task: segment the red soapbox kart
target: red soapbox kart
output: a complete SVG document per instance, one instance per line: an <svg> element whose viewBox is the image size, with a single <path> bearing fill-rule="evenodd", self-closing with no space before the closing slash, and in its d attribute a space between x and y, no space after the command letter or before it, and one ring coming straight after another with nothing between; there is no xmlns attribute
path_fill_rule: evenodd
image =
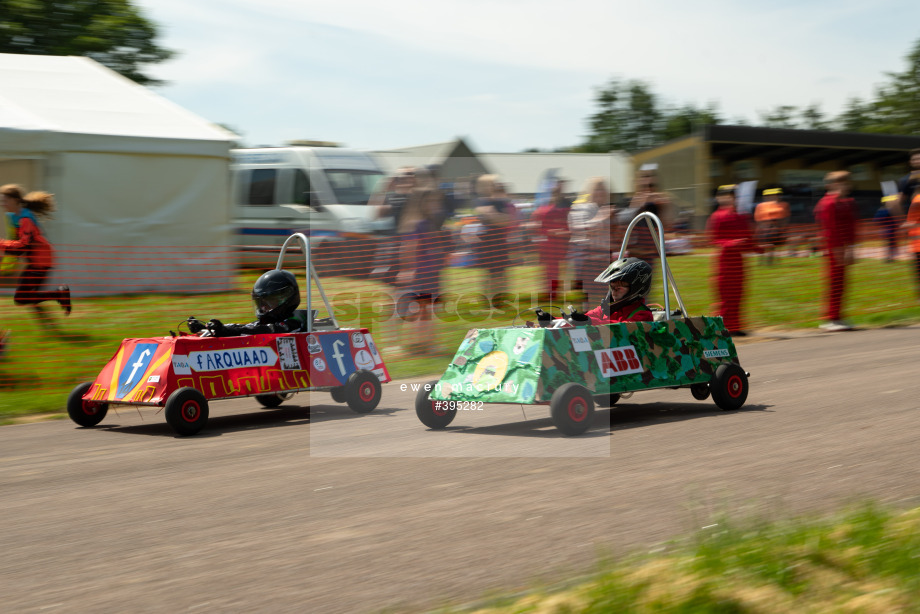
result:
<svg viewBox="0 0 920 614"><path fill-rule="evenodd" d="M374 410L381 399L381 383L390 382L389 374L372 337L366 329L340 329L311 262L309 239L298 233L289 237L282 247L276 268L281 269L287 245L296 237L302 242L306 256L307 284L307 313L314 314L305 332L217 337L181 334L176 337L126 339L95 380L77 385L69 395L67 409L70 418L80 426L89 427L99 424L111 406L126 405L164 408L166 421L179 435L194 435L206 425L209 413L209 401L252 396L265 408L274 408L300 391L329 391L336 402L345 402L356 413L368 413ZM317 320L311 303L311 282L315 283L329 314L328 318Z"/></svg>

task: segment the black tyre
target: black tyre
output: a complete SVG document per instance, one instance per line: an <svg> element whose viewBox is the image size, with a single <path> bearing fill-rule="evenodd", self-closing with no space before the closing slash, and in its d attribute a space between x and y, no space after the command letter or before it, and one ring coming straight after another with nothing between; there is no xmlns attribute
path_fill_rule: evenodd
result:
<svg viewBox="0 0 920 614"><path fill-rule="evenodd" d="M620 399L620 394L616 393L612 393L610 394L606 394L594 395L594 401L596 407L613 407Z"/></svg>
<svg viewBox="0 0 920 614"><path fill-rule="evenodd" d="M728 411L736 410L743 406L748 394L748 379L741 367L733 363L720 365L716 370L715 374L710 383L710 388L713 400L720 409Z"/></svg>
<svg viewBox="0 0 920 614"><path fill-rule="evenodd" d="M105 417L108 407L107 403L92 402L82 400L83 395L91 388L93 382L84 382L75 387L68 396L67 405L67 412L72 421L83 427L92 427L97 425Z"/></svg>
<svg viewBox="0 0 920 614"><path fill-rule="evenodd" d="M595 411L595 406L593 397L588 389L583 386L573 383L566 383L556 390L551 397L550 404L551 417L556 427L563 433L570 436L582 434L592 425Z"/></svg>
<svg viewBox="0 0 920 614"><path fill-rule="evenodd" d="M446 428L453 420L456 416L456 409L447 409L449 402L432 400L428 397L439 380L432 380L421 387L417 395L415 403L416 413L420 421L429 428L436 430Z"/></svg>
<svg viewBox="0 0 920 614"><path fill-rule="evenodd" d="M344 388L345 401L352 410L362 414L372 412L377 406L381 398L381 385L377 376L367 370L360 370L353 373L348 379Z"/></svg>
<svg viewBox="0 0 920 614"><path fill-rule="evenodd" d="M207 400L201 392L191 387L183 387L173 392L168 398L165 405L165 414L167 422L177 434L184 436L193 435L200 431L207 423L209 413Z"/></svg>
<svg viewBox="0 0 920 614"><path fill-rule="evenodd" d="M288 400L293 397L293 393L271 393L273 394L257 395L255 397L256 401L264 407L269 409L278 407L286 400Z"/></svg>
<svg viewBox="0 0 920 614"><path fill-rule="evenodd" d="M342 403L346 402L345 392L345 388L341 386L329 390L333 400L338 403Z"/></svg>
<svg viewBox="0 0 920 614"><path fill-rule="evenodd" d="M701 383L697 384L694 384L690 386L691 393L694 398L701 401L705 400L709 397L711 393L709 383Z"/></svg>

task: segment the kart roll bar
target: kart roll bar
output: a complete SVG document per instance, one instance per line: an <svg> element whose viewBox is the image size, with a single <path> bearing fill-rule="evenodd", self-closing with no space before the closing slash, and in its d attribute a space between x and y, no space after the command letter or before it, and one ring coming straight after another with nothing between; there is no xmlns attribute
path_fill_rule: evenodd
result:
<svg viewBox="0 0 920 614"><path fill-rule="evenodd" d="M284 259L288 245L294 238L298 239L305 254L305 268L307 280L306 292L308 320L307 332L313 332L312 288L311 284L315 282L332 322L337 330L339 327L332 308L324 291L311 260L311 255L310 240L302 233L294 233L287 238L281 248L276 266L276 270L282 270Z"/></svg>
<svg viewBox="0 0 920 614"><path fill-rule="evenodd" d="M671 314L668 287L669 282L677 300L681 313L685 317L689 316L684 306L678 289L667 263L662 221L653 213L647 211L639 213L630 223L624 235L619 254L617 259L623 259L633 227L641 220L645 220L660 256L664 300L665 320L671 320ZM653 227L653 221L657 228Z"/></svg>

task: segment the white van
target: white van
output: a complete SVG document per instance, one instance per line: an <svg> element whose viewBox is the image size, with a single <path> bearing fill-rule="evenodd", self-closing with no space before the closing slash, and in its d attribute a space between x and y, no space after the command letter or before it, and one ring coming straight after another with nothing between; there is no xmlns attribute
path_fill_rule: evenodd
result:
<svg viewBox="0 0 920 614"><path fill-rule="evenodd" d="M232 182L233 222L243 254L243 264L251 266L272 266L276 261L279 249L285 239L293 233L300 232L309 236L316 253L334 253L333 260L346 253L359 256L334 263L341 268L367 260L366 252L375 224L373 208L367 206L368 201L385 173L370 154L336 147L295 147L287 147L232 150Z"/></svg>

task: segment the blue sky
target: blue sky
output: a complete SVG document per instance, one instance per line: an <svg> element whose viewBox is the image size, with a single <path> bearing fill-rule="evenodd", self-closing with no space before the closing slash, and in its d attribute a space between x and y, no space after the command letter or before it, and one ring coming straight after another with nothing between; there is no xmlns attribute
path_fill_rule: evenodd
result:
<svg viewBox="0 0 920 614"><path fill-rule="evenodd" d="M247 145L279 145L291 139L329 140L362 149L385 149L444 141L463 135L479 152L508 152L575 145L584 140L596 90L613 78L645 80L666 104L715 102L724 118L753 120L778 105L819 105L828 116L837 114L850 96L869 98L888 72L904 70L904 57L920 36L918 4L900 0L739 2L725 0L659 1L582 0L570 3L535 0L340 0L335 2L307 0L135 0L160 27L162 44L178 51L179 57L149 69L151 75L170 82L156 91L202 117L235 128Z"/></svg>

